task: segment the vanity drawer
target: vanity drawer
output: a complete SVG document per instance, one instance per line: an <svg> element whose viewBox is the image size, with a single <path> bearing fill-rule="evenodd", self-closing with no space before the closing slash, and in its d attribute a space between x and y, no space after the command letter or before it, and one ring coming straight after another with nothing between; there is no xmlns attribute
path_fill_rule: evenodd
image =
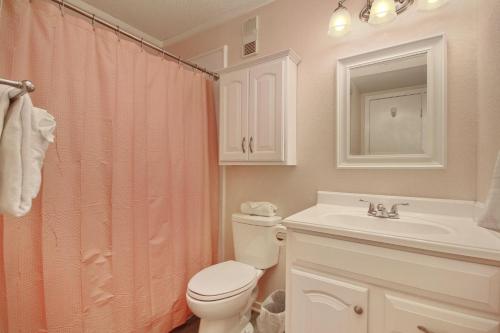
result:
<svg viewBox="0 0 500 333"><path fill-rule="evenodd" d="M500 313L500 268L491 266L420 254L352 242L291 231L288 240L287 257L289 254L292 261L305 265L311 264L324 266L344 276L348 276L374 284L446 302L451 304L494 313Z"/></svg>
<svg viewBox="0 0 500 333"><path fill-rule="evenodd" d="M402 332L409 333L500 333L500 324L498 321L470 315L468 314L447 309L444 305L438 307L428 304L424 301L409 299L397 296L385 294L385 323L384 333L398 333Z"/></svg>

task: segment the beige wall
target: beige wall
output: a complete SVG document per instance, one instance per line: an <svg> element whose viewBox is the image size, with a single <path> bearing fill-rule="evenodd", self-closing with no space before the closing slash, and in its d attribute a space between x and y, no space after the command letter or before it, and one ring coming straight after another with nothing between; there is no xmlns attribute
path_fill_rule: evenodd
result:
<svg viewBox="0 0 500 333"><path fill-rule="evenodd" d="M233 254L231 233L230 214L238 210L239 204L246 200L266 200L277 204L281 215L286 216L315 204L316 190L385 194L475 200L476 194L477 178L481 179L480 191L484 194L484 188L491 171L492 153L499 145L491 145L492 138L499 135L498 85L492 88L487 82L499 79L489 71L490 65L481 66L480 76L484 81L481 96L488 95L488 102L483 106L489 108L479 126L483 132L479 136L488 151L480 160L482 173L478 176L477 149L478 46L496 41L495 49L480 53L481 58L499 62L498 14L493 17L486 6L481 11L482 15L491 14L489 23L482 22L481 29L488 37L487 41L478 40L478 3L484 2L475 0L454 0L442 9L432 12L419 12L414 6L394 22L380 27L373 27L354 19L353 32L343 39L331 39L326 34L328 21L336 2L331 0L277 0L271 4L172 46L170 50L184 57L192 56L225 44L229 44L229 65L240 63L241 23L254 14L260 15L260 56L292 47L303 59L299 67L297 123L297 143L298 163L297 167L255 166L232 166L226 168L226 191L225 252L229 259ZM436 34L446 32L448 39L448 168L442 171L374 170L338 170L335 166L335 107L336 103L335 70L336 58ZM283 272L284 268L281 264L274 272L267 274L263 293L284 284ZM346 4L353 14L357 14L366 0L350 0ZM489 121L494 116L497 120L496 126ZM496 0L486 0L493 4Z"/></svg>

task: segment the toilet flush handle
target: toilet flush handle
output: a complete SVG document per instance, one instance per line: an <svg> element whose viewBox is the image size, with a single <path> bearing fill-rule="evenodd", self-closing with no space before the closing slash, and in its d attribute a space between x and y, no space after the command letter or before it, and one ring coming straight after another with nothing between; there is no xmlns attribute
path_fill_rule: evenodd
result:
<svg viewBox="0 0 500 333"><path fill-rule="evenodd" d="M285 226L281 225L277 225L273 227L273 233L272 233L274 241L280 246L284 246L286 242L287 229Z"/></svg>

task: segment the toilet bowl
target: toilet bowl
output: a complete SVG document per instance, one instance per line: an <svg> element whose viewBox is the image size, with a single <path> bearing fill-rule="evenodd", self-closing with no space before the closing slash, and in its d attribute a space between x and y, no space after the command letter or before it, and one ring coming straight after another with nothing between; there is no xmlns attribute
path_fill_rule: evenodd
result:
<svg viewBox="0 0 500 333"><path fill-rule="evenodd" d="M280 217L262 217L239 214L233 214L233 238L236 260L227 261L207 267L193 276L189 282L186 294L187 303L192 312L201 319L199 333L244 333L253 332L252 327L249 323L251 306L255 301L258 291L257 283L266 269L278 264L279 248L275 240L275 230L281 219Z"/></svg>
<svg viewBox="0 0 500 333"><path fill-rule="evenodd" d="M240 333L245 327L250 319L250 309L257 296L257 282L263 274L263 271L248 265L234 261L228 261L211 266L201 271L191 279L186 296L188 305L192 312L201 319L199 332L206 333L224 332L231 333Z"/></svg>

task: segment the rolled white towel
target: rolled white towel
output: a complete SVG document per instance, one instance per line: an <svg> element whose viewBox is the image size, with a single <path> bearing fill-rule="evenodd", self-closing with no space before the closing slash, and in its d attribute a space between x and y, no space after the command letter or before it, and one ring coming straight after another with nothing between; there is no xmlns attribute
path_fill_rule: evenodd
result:
<svg viewBox="0 0 500 333"><path fill-rule="evenodd" d="M240 207L242 213L250 215L255 215L268 217L275 216L277 212L277 207L273 204L269 202L254 202L248 201L243 203L242 203Z"/></svg>
<svg viewBox="0 0 500 333"><path fill-rule="evenodd" d="M490 190L484 211L481 215L478 220L478 225L482 227L495 230L500 231L500 152L499 152L496 163L492 179Z"/></svg>

